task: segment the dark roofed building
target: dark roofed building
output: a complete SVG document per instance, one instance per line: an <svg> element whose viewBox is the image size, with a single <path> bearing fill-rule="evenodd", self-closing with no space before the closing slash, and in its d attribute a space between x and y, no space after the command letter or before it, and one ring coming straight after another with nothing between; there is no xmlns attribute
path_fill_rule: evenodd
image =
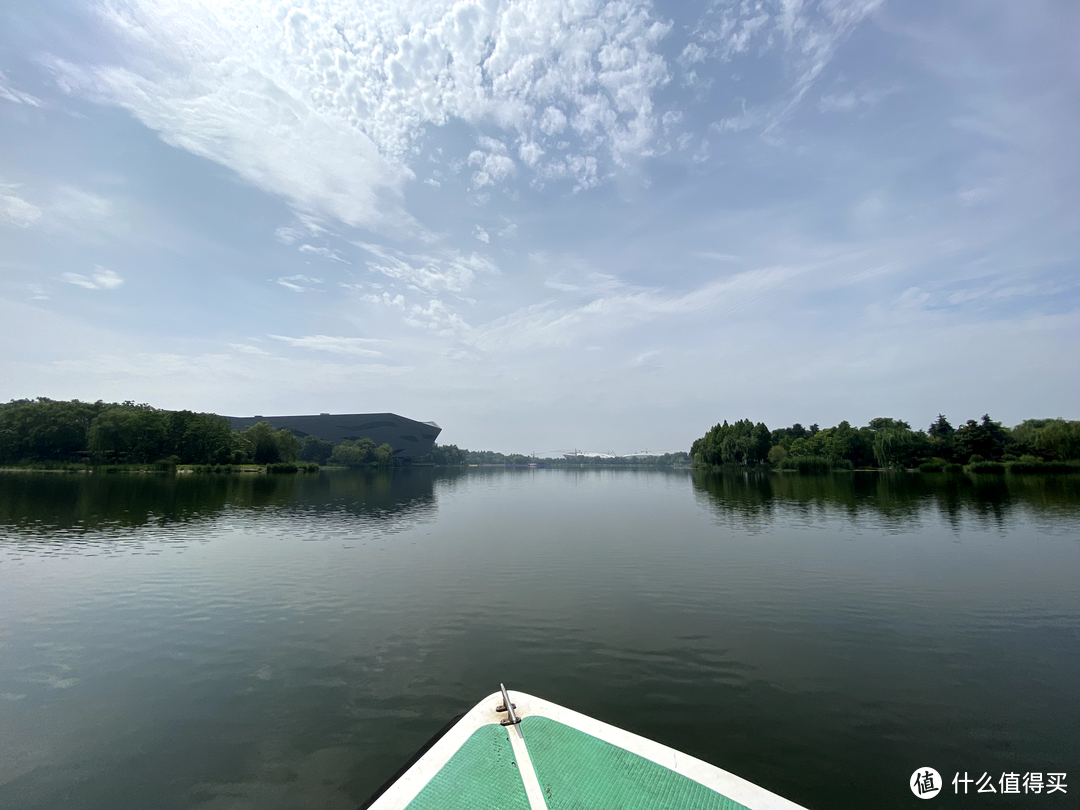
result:
<svg viewBox="0 0 1080 810"><path fill-rule="evenodd" d="M442 429L434 422L420 422L390 413L346 414L323 414L316 415L228 417L234 430L243 430L265 420L276 429L287 429L300 439L312 435L336 445L346 440L370 439L377 445L388 444L393 448L394 456L407 461L429 453Z"/></svg>

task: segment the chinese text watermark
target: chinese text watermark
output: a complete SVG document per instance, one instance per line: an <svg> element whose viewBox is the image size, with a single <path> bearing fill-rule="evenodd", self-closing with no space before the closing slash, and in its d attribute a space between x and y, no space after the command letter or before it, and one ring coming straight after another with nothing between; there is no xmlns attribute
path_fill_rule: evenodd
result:
<svg viewBox="0 0 1080 810"><path fill-rule="evenodd" d="M954 794L959 795L982 793L1005 794L1040 794L1067 793L1066 772L1003 772L999 774L984 772L976 778L966 771L955 773L951 782ZM909 779L909 786L915 796L921 799L933 798L946 786L936 769L924 766L916 769Z"/></svg>

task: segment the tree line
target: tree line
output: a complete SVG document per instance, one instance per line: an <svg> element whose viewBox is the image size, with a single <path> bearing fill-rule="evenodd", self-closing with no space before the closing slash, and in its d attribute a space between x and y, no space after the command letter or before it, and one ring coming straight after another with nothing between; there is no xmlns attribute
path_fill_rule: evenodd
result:
<svg viewBox="0 0 1080 810"><path fill-rule="evenodd" d="M771 431L764 423L747 420L718 424L691 445L691 455L696 465L772 466L781 469L806 471L868 468L942 470L968 465L973 468L1010 464L1016 471L1045 470L1080 459L1080 422L1057 419L1029 419L1010 429L986 414L979 420L970 419L956 428L941 413L927 430L913 429L907 421L884 417L872 419L866 426L854 428L846 420L831 428L805 427L798 423Z"/></svg>
<svg viewBox="0 0 1080 810"><path fill-rule="evenodd" d="M391 445L377 446L368 438L336 444L311 436L299 438L287 429L276 429L266 420L241 431L233 431L228 418L214 414L158 409L146 404L63 401L40 398L33 400L14 400L0 406L0 464L71 463L108 464L180 464L213 465L317 463L357 467L394 465Z"/></svg>
<svg viewBox="0 0 1080 810"><path fill-rule="evenodd" d="M417 459L417 463L431 464L435 466L526 466L532 464L541 464L545 466L578 468L583 467L667 467L689 463L689 456L683 452L641 457L589 457L583 456L554 458L530 456L522 454L505 454L493 451L476 451L459 448L455 445L435 445L429 453Z"/></svg>

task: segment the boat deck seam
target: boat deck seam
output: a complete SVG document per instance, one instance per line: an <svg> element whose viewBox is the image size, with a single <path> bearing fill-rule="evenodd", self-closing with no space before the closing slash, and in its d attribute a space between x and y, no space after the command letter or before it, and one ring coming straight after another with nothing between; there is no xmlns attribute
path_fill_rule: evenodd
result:
<svg viewBox="0 0 1080 810"><path fill-rule="evenodd" d="M530 805L531 810L548 810L541 785L530 756L519 723L508 727L510 741Z"/></svg>

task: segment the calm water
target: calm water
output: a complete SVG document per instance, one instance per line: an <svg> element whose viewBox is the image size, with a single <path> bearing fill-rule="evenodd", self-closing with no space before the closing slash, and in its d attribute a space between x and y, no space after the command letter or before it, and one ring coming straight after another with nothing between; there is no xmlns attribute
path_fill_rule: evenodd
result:
<svg viewBox="0 0 1080 810"><path fill-rule="evenodd" d="M864 474L815 478L538 470L448 474L418 470L393 474L324 473L317 476L165 476L0 475L0 808L202 808L355 808L445 722L497 688L499 680L691 753L813 808L1080 807L1080 480L1064 479L983 480ZM952 787L925 806L906 787L913 769L928 764L951 780L953 773L1067 772L1067 795L950 797Z"/></svg>

